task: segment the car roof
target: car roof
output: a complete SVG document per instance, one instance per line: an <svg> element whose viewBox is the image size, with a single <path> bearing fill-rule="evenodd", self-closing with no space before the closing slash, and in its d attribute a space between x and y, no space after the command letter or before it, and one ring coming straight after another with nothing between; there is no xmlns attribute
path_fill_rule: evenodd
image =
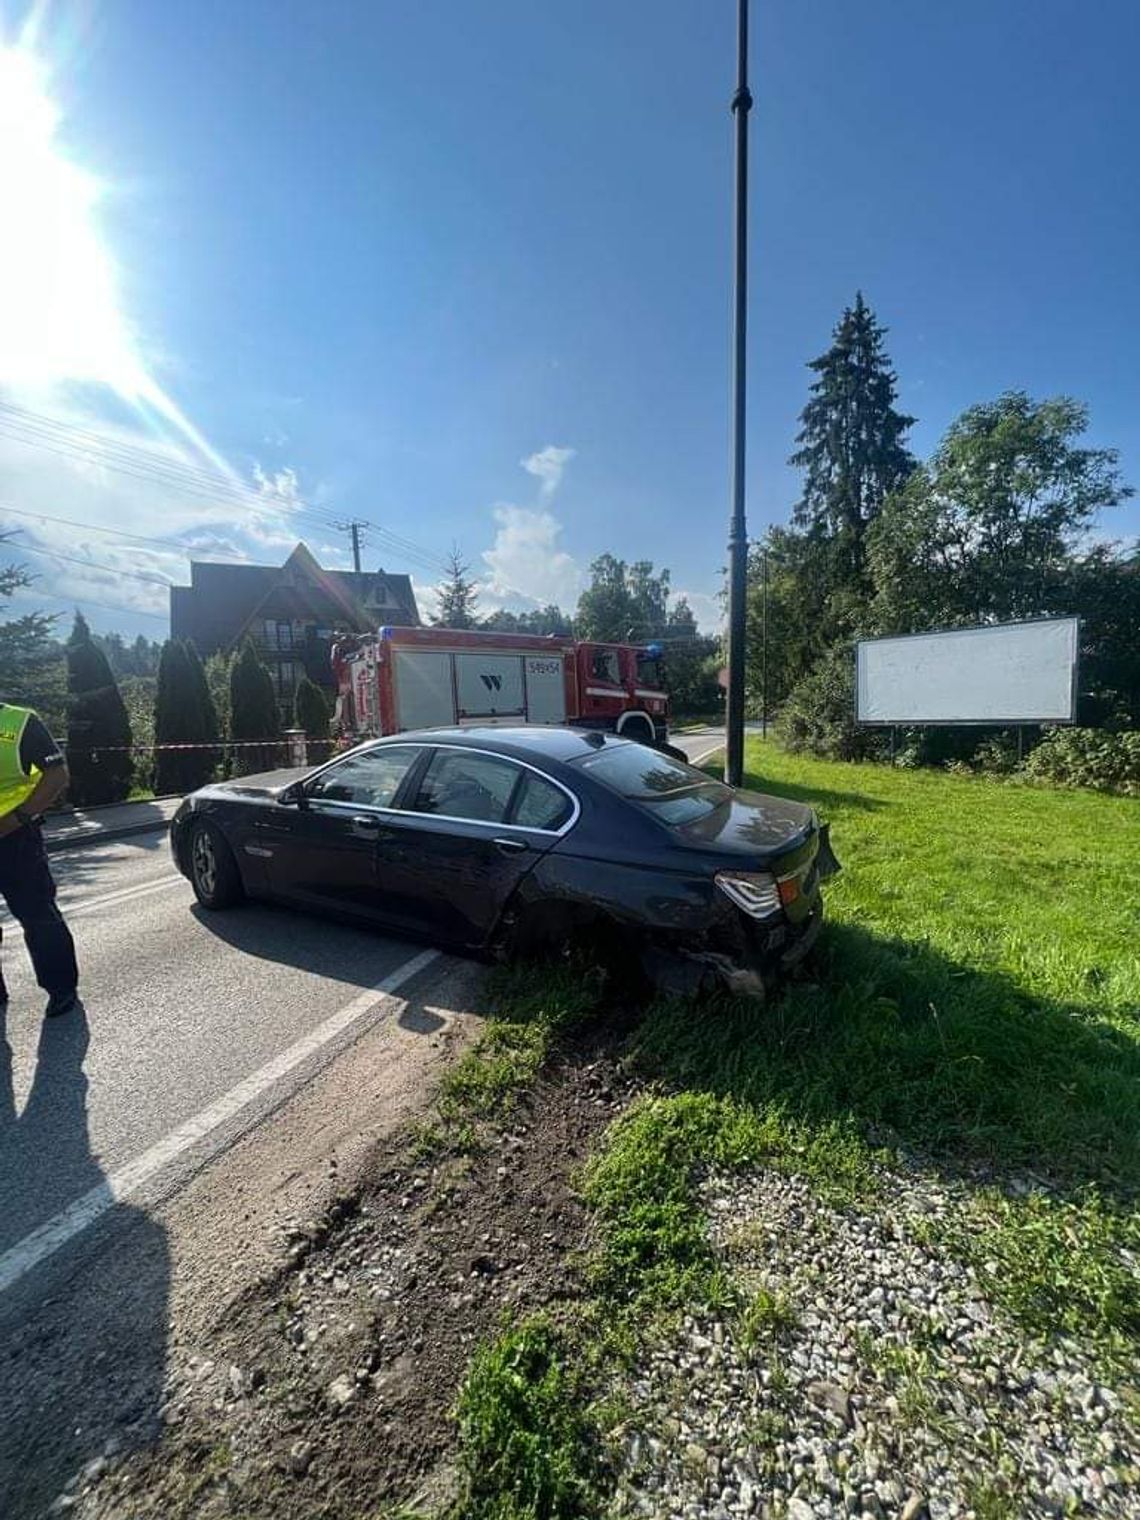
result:
<svg viewBox="0 0 1140 1520"><path fill-rule="evenodd" d="M576 729L555 725L481 726L480 727L455 727L406 732L388 737L377 743L407 742L436 743L491 750L520 759L542 759L568 763L608 746L626 745L631 741L597 731Z"/></svg>

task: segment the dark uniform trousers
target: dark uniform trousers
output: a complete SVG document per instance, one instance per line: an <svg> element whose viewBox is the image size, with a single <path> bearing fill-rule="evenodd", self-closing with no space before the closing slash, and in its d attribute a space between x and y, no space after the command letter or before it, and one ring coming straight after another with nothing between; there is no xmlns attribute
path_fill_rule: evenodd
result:
<svg viewBox="0 0 1140 1520"><path fill-rule="evenodd" d="M23 927L25 941L39 984L49 996L68 994L77 987L78 973L74 946L71 934L56 904L56 889L50 871L40 825L34 822L0 838L0 891L11 913Z"/></svg>

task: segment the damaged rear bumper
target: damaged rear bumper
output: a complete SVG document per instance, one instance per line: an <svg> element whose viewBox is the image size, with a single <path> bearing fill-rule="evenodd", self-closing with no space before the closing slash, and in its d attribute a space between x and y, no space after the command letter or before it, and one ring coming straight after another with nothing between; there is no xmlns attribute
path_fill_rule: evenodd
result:
<svg viewBox="0 0 1140 1520"><path fill-rule="evenodd" d="M642 968L658 992L667 996L694 997L720 989L734 995L763 1001L782 979L803 961L814 947L822 928L824 916L822 900L817 900L809 916L792 930L784 926L783 947L758 954L754 945L747 945L739 954L711 948L692 949L656 944L646 945L641 954Z"/></svg>

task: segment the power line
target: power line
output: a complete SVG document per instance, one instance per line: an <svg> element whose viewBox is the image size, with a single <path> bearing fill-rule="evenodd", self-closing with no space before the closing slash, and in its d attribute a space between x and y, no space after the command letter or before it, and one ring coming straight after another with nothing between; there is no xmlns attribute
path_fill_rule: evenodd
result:
<svg viewBox="0 0 1140 1520"><path fill-rule="evenodd" d="M83 606L95 606L118 613L125 616L149 618L166 623L168 619L167 615L136 608L129 608L107 603L87 596L77 597L70 597L37 589L33 598L38 601L43 598L60 602L72 606L79 604ZM52 613L52 618L59 615Z"/></svg>
<svg viewBox="0 0 1140 1520"><path fill-rule="evenodd" d="M176 549L185 555L194 552L193 548L175 539L152 537L130 533L124 530L114 528L17 508L7 503L0 503L0 515L12 515L35 521L48 522L119 537L133 542Z"/></svg>
<svg viewBox="0 0 1140 1520"><path fill-rule="evenodd" d="M273 511L310 520L328 529L340 526L333 514L302 498L283 499L267 496L222 475L194 466L158 458L138 446L102 436L92 430L0 401L0 433L63 458L80 456L128 477L151 481L198 498L209 499L217 503L240 503L248 510ZM374 530L389 548L434 573L447 567L444 560L406 537L369 520L359 523Z"/></svg>
<svg viewBox="0 0 1140 1520"><path fill-rule="evenodd" d="M127 570L55 551L21 543L17 546L19 554L30 553L104 572L117 577L125 577L160 586L168 591L173 588L174 583L158 576L149 575L144 572Z"/></svg>

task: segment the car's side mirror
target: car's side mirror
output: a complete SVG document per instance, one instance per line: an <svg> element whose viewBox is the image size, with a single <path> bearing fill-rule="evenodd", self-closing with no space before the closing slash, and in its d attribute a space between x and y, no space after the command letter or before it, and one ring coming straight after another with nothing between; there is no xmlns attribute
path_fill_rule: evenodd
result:
<svg viewBox="0 0 1140 1520"><path fill-rule="evenodd" d="M278 796L278 804L305 808L307 800L303 782L297 781L284 788Z"/></svg>

